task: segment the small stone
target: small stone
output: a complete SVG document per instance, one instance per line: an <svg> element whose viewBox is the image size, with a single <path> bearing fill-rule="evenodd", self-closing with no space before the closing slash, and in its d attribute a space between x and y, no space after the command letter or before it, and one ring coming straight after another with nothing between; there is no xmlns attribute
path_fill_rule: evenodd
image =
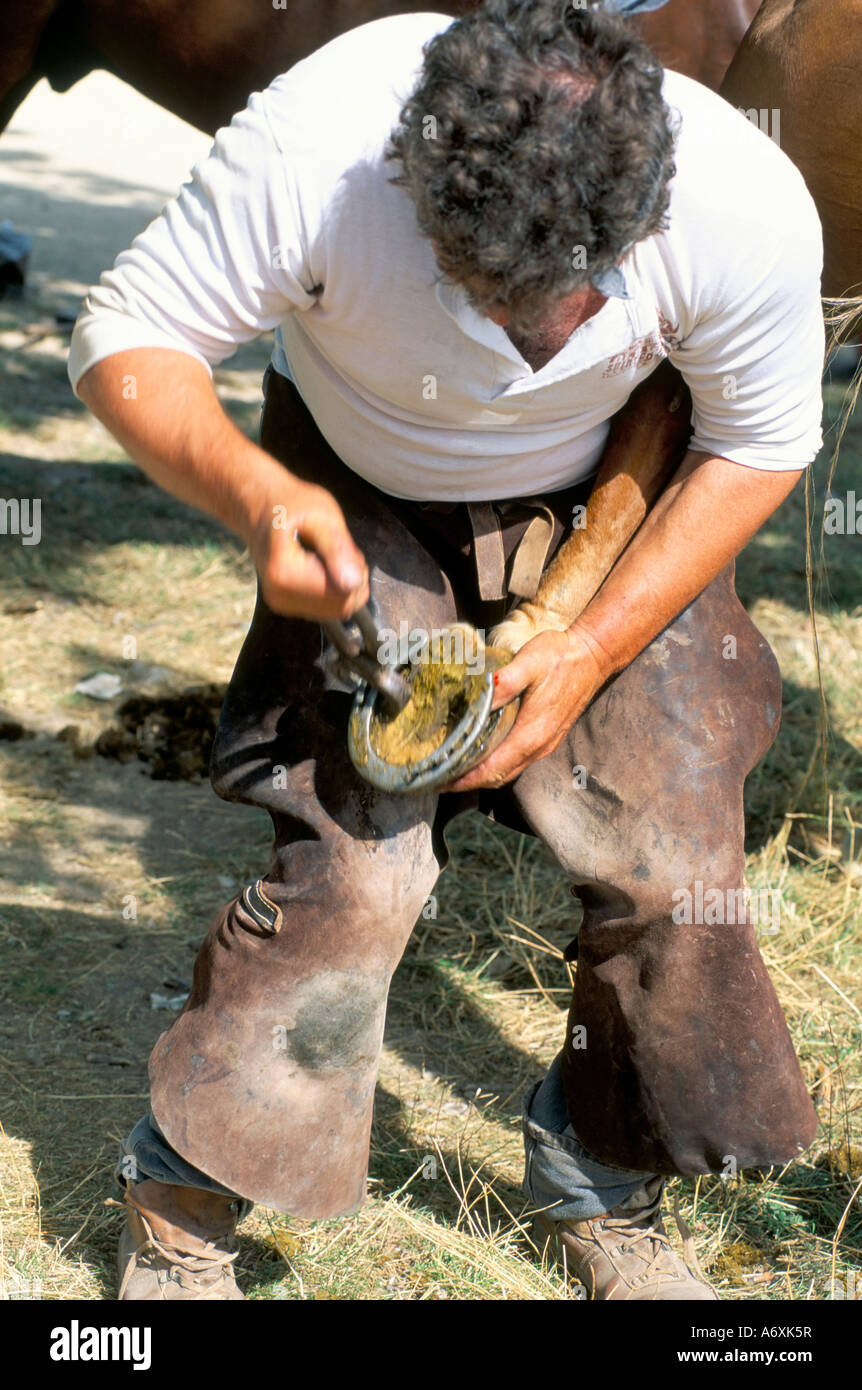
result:
<svg viewBox="0 0 862 1390"><path fill-rule="evenodd" d="M101 672L80 682L74 687L75 693L79 693L94 699L106 701L116 698L121 692L123 687L120 679L116 674Z"/></svg>
<svg viewBox="0 0 862 1390"><path fill-rule="evenodd" d="M151 992L150 997L150 1003L151 1009L155 1011L162 1010L166 1010L178 1012L189 997L188 992L169 997L156 992Z"/></svg>

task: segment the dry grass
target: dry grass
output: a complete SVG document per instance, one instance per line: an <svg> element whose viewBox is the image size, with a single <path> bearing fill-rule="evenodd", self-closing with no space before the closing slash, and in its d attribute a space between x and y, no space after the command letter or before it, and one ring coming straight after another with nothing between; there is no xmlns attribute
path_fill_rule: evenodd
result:
<svg viewBox="0 0 862 1390"><path fill-rule="evenodd" d="M106 1204L118 1140L144 1107L148 1050L166 1019L149 1008L149 994L189 975L197 941L233 885L260 871L269 841L267 817L219 803L203 785L152 783L139 768L81 759L51 735L71 721L91 735L107 714L73 693L75 681L100 669L130 677L120 638L136 635L138 662L168 668L176 685L228 677L254 597L247 560L226 535L141 483L65 394L51 342L21 353L7 374L2 495L44 496L44 541L39 547L2 547L4 600L37 597L32 613L0 614L4 659L0 707L44 732L32 741L2 745L0 880L0 1204L0 1281L39 1281L43 1298L113 1298L112 1262L120 1214ZM436 919L420 921L393 986L372 1146L370 1200L356 1217L311 1225L258 1208L244 1225L240 1278L250 1297L262 1299L555 1299L567 1297L559 1277L532 1246L521 1190L520 1100L560 1048L571 978L561 954L577 928L576 903L542 845L468 816L450 834L454 859L439 885ZM803 499L799 496L761 533L739 565L739 592L779 654L786 681L784 724L778 742L748 784L749 879L782 891L781 931L761 939L822 1123L814 1149L783 1172L670 1183L703 1265L727 1299L822 1299L831 1276L862 1269L862 1078L859 1067L862 862L861 540L846 536L828 543L832 587L819 593L818 625L829 725L825 779L820 747L819 693L806 605ZM224 379L237 419L252 429L262 350L257 348ZM833 490L852 486L862 448L859 424L850 420ZM815 518L829 462L818 464ZM121 915L129 896L137 903L134 922Z"/></svg>

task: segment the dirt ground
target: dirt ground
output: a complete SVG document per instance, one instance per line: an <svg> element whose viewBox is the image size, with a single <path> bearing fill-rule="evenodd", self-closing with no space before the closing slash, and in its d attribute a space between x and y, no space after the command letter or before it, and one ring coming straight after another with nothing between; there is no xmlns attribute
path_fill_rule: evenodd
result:
<svg viewBox="0 0 862 1390"><path fill-rule="evenodd" d="M146 1055L188 986L196 948L216 910L267 863L270 824L263 814L219 802L202 774L208 731L253 610L254 578L249 559L229 533L153 488L73 396L64 371L68 337L55 323L171 194L209 141L109 78L96 74L62 98L38 88L0 143L5 188L0 213L35 238L25 297L0 300L0 496L41 498L42 542L0 536L0 1284L11 1297L112 1299L119 1212L108 1204L119 1140L146 1106ZM372 1148L370 1201L356 1217L310 1225L258 1208L244 1224L239 1280L250 1297L265 1299L561 1299L566 1290L531 1246L521 1190L520 1099L561 1046L570 980L560 953L578 928L570 888L540 844L468 817L459 822L432 914L420 922L393 986ZM781 887L782 931L762 940L822 1121L811 1153L779 1174L671 1183L705 1266L725 1299L823 1299L830 1279L862 1272L859 931L862 908L862 607L862 539L853 533L825 539L830 581L817 598L823 689L830 722L826 776L819 755L821 708L805 581L804 500L800 489L755 540L739 564L739 593L779 655L785 679L784 721L778 743L748 785L749 876L754 886ZM269 343L262 341L239 352L216 377L222 401L243 429L254 433ZM852 489L862 457L862 423L851 422L832 494ZM133 697L149 723L142 747L118 736L120 708ZM75 685L99 673L116 677L122 690L103 702L76 692ZM822 521L829 451L815 469L814 522ZM836 418L842 393L829 389L830 421Z"/></svg>

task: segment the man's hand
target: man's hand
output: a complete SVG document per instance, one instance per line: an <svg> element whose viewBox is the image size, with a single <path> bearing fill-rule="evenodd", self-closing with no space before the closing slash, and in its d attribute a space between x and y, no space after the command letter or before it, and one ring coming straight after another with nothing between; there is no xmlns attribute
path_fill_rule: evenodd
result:
<svg viewBox="0 0 862 1390"><path fill-rule="evenodd" d="M247 545L260 576L264 598L276 613L313 619L348 618L369 596L367 563L351 539L340 506L324 488L302 481L244 436L223 412L206 368L184 352L162 348L141 348L117 352L96 363L78 382L78 394L141 467L161 488L214 516L233 530ZM130 380L136 388L130 396L125 387Z"/></svg>
<svg viewBox="0 0 862 1390"><path fill-rule="evenodd" d="M313 619L348 619L369 597L369 576L367 563L351 538L342 512L334 497L323 488L303 482L285 473L283 486L266 501L248 537L250 553L260 577L262 594L269 607L278 614Z"/></svg>
<svg viewBox="0 0 862 1390"><path fill-rule="evenodd" d="M496 673L493 711L522 694L520 710L511 731L496 750L461 778L445 787L446 791L465 791L480 787L498 787L518 776L529 764L553 752L609 676L601 651L585 638L576 626L564 632L544 632L527 642L509 664Z"/></svg>

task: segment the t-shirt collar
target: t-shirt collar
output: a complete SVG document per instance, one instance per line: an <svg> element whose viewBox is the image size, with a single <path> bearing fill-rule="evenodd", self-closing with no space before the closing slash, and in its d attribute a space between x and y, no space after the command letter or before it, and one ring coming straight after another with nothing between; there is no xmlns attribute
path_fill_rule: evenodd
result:
<svg viewBox="0 0 862 1390"><path fill-rule="evenodd" d="M632 299L633 295L628 285L624 271L620 265L614 265L603 271L598 272L591 277L590 283L598 292L610 298Z"/></svg>
<svg viewBox="0 0 862 1390"><path fill-rule="evenodd" d="M522 362L521 358L504 329L482 314L474 307L465 289L455 282L444 277L436 280L436 297L441 306L470 338L502 356L516 362ZM610 299L633 300L635 296L622 265L614 265L591 277L590 283L600 293ZM626 254L632 248L626 248Z"/></svg>

